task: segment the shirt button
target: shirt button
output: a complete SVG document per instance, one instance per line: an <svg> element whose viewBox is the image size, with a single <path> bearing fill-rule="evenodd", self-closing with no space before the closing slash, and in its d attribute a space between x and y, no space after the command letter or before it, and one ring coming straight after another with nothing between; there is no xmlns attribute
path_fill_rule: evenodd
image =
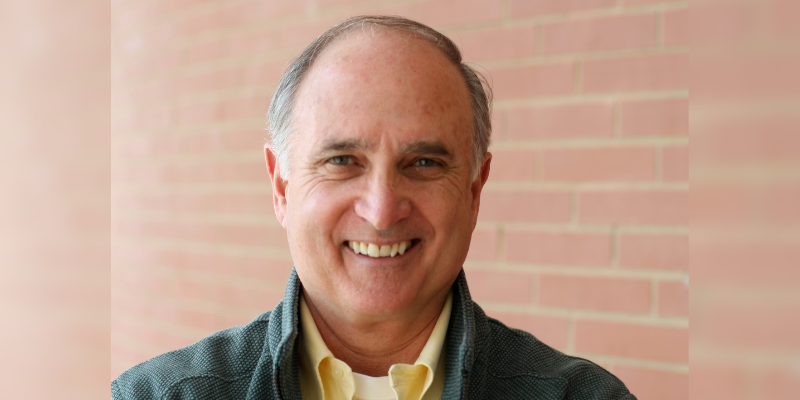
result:
<svg viewBox="0 0 800 400"><path fill-rule="evenodd" d="M337 378L341 378L342 376L342 371L340 369L336 368L334 371L334 376Z"/></svg>

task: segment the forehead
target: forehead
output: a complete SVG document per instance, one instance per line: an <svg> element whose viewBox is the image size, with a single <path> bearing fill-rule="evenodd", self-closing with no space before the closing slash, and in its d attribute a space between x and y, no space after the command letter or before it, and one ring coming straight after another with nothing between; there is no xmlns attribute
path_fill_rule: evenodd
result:
<svg viewBox="0 0 800 400"><path fill-rule="evenodd" d="M328 136L352 135L363 138L368 135L370 140L390 138L406 138L418 140L435 133L445 135L458 142L471 141L471 106L469 93L458 68L433 44L404 31L380 29L369 29L354 32L325 49L305 78L297 95L293 124L297 133L314 132L318 141Z"/></svg>

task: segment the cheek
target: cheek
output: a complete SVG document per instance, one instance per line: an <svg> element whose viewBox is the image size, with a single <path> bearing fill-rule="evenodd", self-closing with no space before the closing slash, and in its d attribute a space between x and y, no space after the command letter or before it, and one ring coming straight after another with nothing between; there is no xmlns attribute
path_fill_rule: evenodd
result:
<svg viewBox="0 0 800 400"><path fill-rule="evenodd" d="M438 241L448 241L463 233L464 229L470 226L471 214L471 205L467 191L461 190L451 187L441 187L437 188L428 188L416 191L418 193L416 202L425 219L433 226Z"/></svg>
<svg viewBox="0 0 800 400"><path fill-rule="evenodd" d="M347 190L324 183L314 185L310 190L302 190L303 186L298 186L299 190L287 192L288 204L289 202L287 230L292 238L303 243L303 251L310 251L328 241L337 226L352 203Z"/></svg>

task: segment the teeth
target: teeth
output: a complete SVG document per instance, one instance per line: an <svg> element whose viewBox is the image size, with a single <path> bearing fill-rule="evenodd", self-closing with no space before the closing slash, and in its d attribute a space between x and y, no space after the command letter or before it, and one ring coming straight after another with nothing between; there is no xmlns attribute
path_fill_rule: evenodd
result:
<svg viewBox="0 0 800 400"><path fill-rule="evenodd" d="M395 257L397 254L402 255L411 245L410 241L401 242L390 245L384 245L380 246L364 242L353 241L349 241L348 246L357 254L367 255L374 258L385 257Z"/></svg>
<svg viewBox="0 0 800 400"><path fill-rule="evenodd" d="M368 247L368 255L371 257L375 258L379 256L379 248L377 245L373 244L369 244Z"/></svg>

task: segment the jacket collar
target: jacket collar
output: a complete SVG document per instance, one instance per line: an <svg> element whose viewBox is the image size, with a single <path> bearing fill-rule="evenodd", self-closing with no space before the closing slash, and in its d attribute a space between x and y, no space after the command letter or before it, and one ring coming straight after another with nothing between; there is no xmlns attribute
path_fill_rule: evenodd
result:
<svg viewBox="0 0 800 400"><path fill-rule="evenodd" d="M276 306L270 317L268 328L267 342L269 354L269 361L263 355L255 379L271 379L280 399L301 399L298 372L297 337L299 333L299 300L302 286L294 267L288 280L284 300ZM453 285L453 303L445 345L446 362L445 383L442 399L455 399L466 398L466 391L468 387L468 378L476 357L481 351L482 347L476 347L476 343L483 343L488 333L488 325L485 319L478 318L476 323L476 316L463 269L462 268ZM271 367L273 373L268 375L266 369Z"/></svg>

